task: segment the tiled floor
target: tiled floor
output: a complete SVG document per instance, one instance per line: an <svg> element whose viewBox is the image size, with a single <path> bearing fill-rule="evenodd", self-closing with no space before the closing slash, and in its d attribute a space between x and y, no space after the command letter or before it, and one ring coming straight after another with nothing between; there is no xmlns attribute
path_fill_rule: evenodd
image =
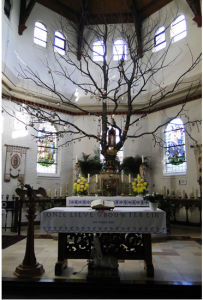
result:
<svg viewBox="0 0 203 300"><path fill-rule="evenodd" d="M136 280L159 281L177 281L202 282L202 249L201 245L194 241L170 240L165 241L163 238L152 243L153 258L153 262L155 270L155 274L154 278L148 278L144 269L144 265L143 261L127 261L119 263L119 272L120 280ZM68 260L68 268L64 270L63 275L59 277L54 275L55 264L57 257L57 241L52 239L35 239L35 254L38 262L42 264L45 270L44 274L39 277L46 279L62 278L63 279L86 279L87 271L87 260ZM3 250L2 251L2 277L13 278L17 278L13 274L16 268L23 260L25 251L26 239L25 239ZM189 236L195 238L201 237L201 229L197 228L190 230L171 228L171 235ZM75 275L72 274L75 272L80 272ZM36 229L34 233L38 233ZM23 231L22 235L26 233Z"/></svg>

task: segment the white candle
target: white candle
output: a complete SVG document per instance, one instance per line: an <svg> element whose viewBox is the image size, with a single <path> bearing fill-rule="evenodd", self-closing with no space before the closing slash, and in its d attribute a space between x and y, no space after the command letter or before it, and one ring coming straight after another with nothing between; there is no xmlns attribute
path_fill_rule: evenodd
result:
<svg viewBox="0 0 203 300"><path fill-rule="evenodd" d="M96 174L96 183L98 183L98 174Z"/></svg>
<svg viewBox="0 0 203 300"><path fill-rule="evenodd" d="M124 181L124 177L122 173L121 175L121 183L125 182Z"/></svg>
<svg viewBox="0 0 203 300"><path fill-rule="evenodd" d="M142 163L144 163L144 156L142 154Z"/></svg>
<svg viewBox="0 0 203 300"><path fill-rule="evenodd" d="M57 197L57 190L55 188L55 191L54 196Z"/></svg>
<svg viewBox="0 0 203 300"><path fill-rule="evenodd" d="M90 174L88 174L88 183L90 183Z"/></svg>
<svg viewBox="0 0 203 300"><path fill-rule="evenodd" d="M79 178L81 178L81 174L79 172Z"/></svg>
<svg viewBox="0 0 203 300"><path fill-rule="evenodd" d="M60 197L62 197L62 187L60 187Z"/></svg>
<svg viewBox="0 0 203 300"><path fill-rule="evenodd" d="M129 174L129 183L131 183L131 174Z"/></svg>
<svg viewBox="0 0 203 300"><path fill-rule="evenodd" d="M78 163L78 157L76 155L76 163Z"/></svg>
<svg viewBox="0 0 203 300"><path fill-rule="evenodd" d="M51 190L49 188L48 192L48 196L51 197Z"/></svg>

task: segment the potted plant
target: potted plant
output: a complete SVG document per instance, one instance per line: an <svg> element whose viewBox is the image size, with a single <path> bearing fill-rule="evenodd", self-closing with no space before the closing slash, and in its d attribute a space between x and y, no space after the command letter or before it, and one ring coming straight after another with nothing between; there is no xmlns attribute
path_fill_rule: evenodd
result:
<svg viewBox="0 0 203 300"><path fill-rule="evenodd" d="M82 159L79 159L78 162L79 165L81 170L82 175L87 178L89 173L90 175L91 176L92 176L101 172L103 166L99 159L100 158L96 155L92 158L90 158L90 154L88 155L82 152Z"/></svg>
<svg viewBox="0 0 203 300"><path fill-rule="evenodd" d="M144 200L148 200L150 205L150 209L154 211L156 211L157 207L158 209L159 202L163 199L163 195L161 195L158 193L152 193L152 195L148 194L145 197L144 195Z"/></svg>

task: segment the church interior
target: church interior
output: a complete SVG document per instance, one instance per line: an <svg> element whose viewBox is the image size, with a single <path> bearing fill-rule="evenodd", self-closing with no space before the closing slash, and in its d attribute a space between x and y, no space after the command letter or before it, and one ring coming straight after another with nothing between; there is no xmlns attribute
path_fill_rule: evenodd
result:
<svg viewBox="0 0 203 300"><path fill-rule="evenodd" d="M1 117L2 151L2 180L1 184L2 200L2 263L2 299L198 299L202 298L202 90L201 82L202 76L201 54L202 40L202 1L198 0L66 0L2 0L2 108Z"/></svg>

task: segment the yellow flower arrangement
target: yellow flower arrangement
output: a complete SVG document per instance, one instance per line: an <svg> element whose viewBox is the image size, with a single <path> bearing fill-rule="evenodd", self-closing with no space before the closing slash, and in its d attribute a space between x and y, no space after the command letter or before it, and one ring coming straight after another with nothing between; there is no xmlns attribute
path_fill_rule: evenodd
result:
<svg viewBox="0 0 203 300"><path fill-rule="evenodd" d="M89 184L88 184L86 179L83 177L80 178L76 181L74 182L73 187L73 193L75 196L78 195L87 195L87 189L89 186Z"/></svg>
<svg viewBox="0 0 203 300"><path fill-rule="evenodd" d="M132 191L134 195L138 195L140 194L144 195L148 192L147 188L148 184L142 177L138 175L137 178L136 177L132 183Z"/></svg>

